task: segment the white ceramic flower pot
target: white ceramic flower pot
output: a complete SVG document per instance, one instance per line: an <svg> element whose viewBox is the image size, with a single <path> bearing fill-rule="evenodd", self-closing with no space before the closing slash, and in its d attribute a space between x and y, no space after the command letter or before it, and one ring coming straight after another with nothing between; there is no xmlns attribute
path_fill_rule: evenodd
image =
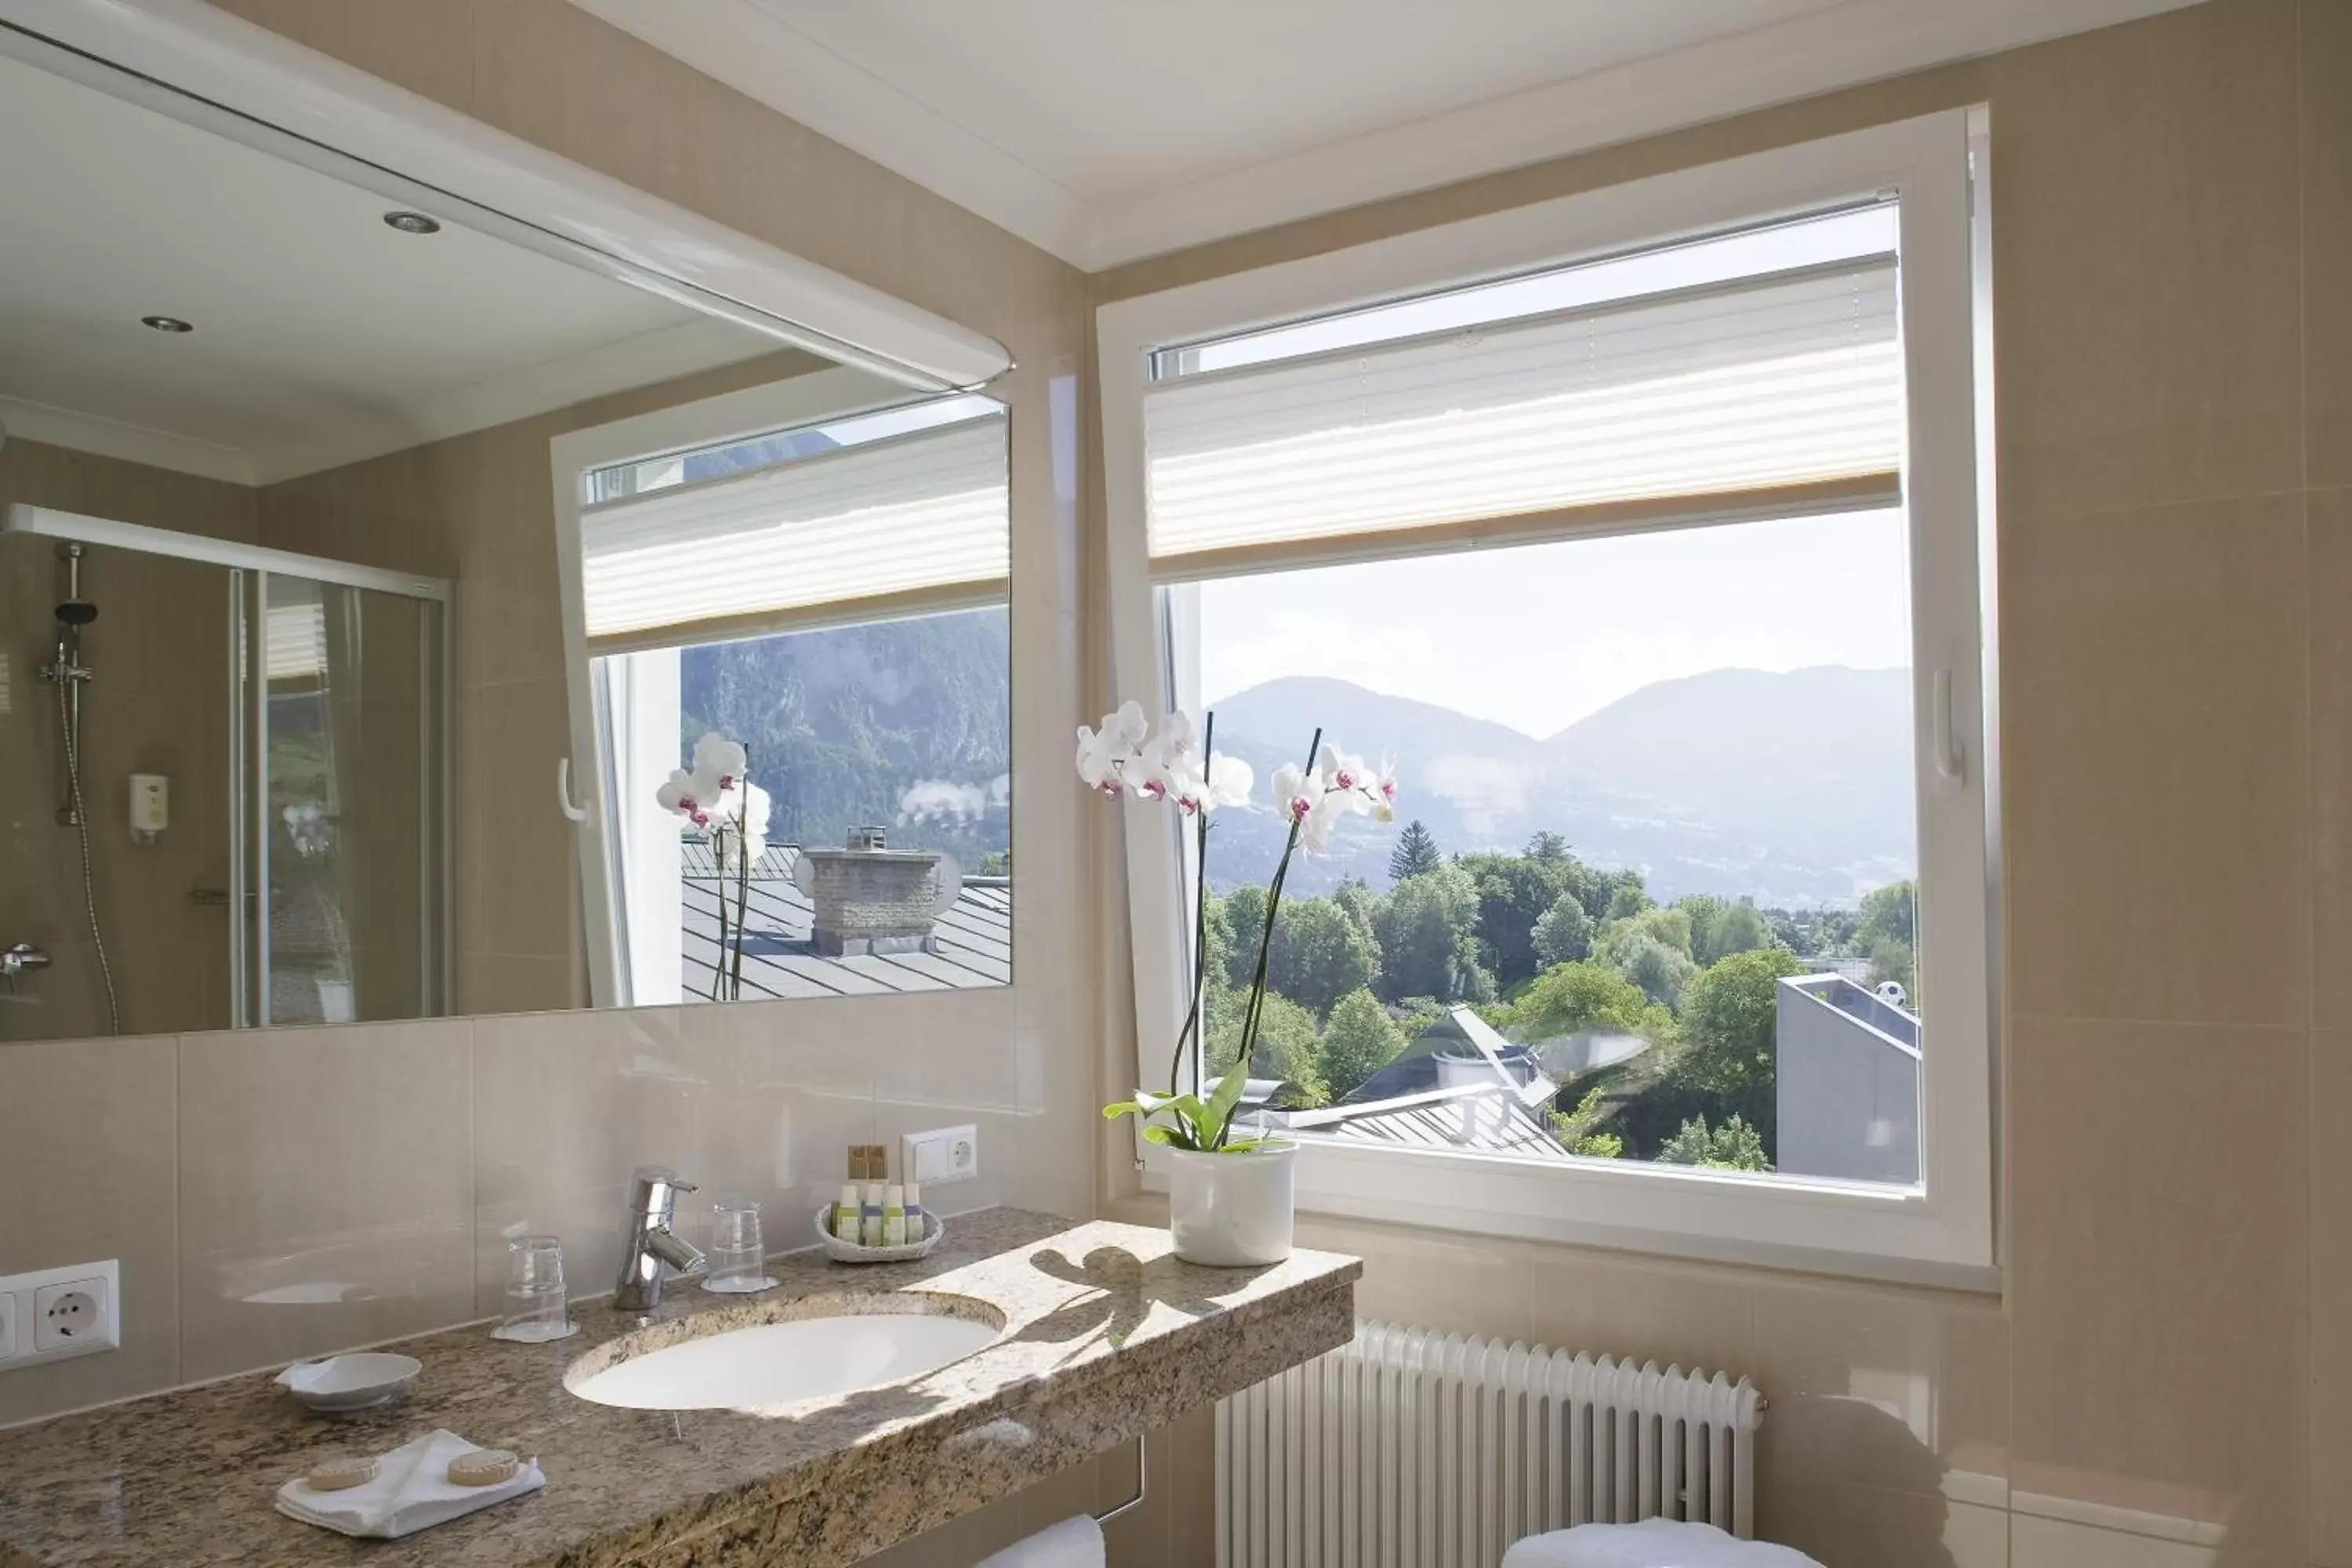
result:
<svg viewBox="0 0 2352 1568"><path fill-rule="evenodd" d="M1186 1261L1218 1267L1262 1266L1285 1260L1293 1250L1296 1144L1280 1144L1240 1153L1208 1153L1168 1149L1171 1229L1177 1256Z"/></svg>

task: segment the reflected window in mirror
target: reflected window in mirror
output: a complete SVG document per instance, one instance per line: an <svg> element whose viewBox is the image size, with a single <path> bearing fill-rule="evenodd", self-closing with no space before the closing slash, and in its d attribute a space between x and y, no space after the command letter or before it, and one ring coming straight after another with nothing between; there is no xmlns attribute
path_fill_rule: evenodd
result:
<svg viewBox="0 0 2352 1568"><path fill-rule="evenodd" d="M583 476L578 551L604 852L590 868L590 899L610 923L614 999L635 1005L932 991L1007 984L1011 963L1009 553L1004 407L982 396L950 396L856 413L595 469Z"/></svg>

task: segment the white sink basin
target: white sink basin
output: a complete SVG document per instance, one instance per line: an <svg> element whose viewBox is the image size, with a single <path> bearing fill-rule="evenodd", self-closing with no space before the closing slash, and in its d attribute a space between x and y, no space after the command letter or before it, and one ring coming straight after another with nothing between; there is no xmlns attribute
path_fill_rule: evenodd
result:
<svg viewBox="0 0 2352 1568"><path fill-rule="evenodd" d="M666 1411L719 1409L757 1412L902 1383L971 1355L993 1342L1002 1330L990 1322L926 1312L890 1312L815 1317L751 1325L686 1340L580 1375L580 1364L565 1383L575 1396L610 1406ZM599 1351L583 1361L592 1364L608 1352Z"/></svg>

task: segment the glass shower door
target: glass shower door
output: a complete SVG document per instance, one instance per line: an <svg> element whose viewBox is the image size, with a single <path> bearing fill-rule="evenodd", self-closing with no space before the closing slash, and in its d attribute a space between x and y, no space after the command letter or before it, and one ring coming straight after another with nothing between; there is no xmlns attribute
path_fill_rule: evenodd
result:
<svg viewBox="0 0 2352 1568"><path fill-rule="evenodd" d="M244 677L249 734L250 955L243 969L252 1025L352 1022L444 1014L448 993L445 843L445 603L274 571L247 573Z"/></svg>

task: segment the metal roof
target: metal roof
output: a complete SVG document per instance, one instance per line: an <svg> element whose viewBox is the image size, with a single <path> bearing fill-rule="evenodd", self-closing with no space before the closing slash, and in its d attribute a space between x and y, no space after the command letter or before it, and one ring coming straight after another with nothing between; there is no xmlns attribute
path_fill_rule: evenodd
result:
<svg viewBox="0 0 2352 1568"><path fill-rule="evenodd" d="M984 987L1010 983L1012 895L1009 879L966 877L957 902L940 917L933 930L937 952L825 957L808 951L814 914L808 900L790 880L797 848L775 845L754 865L748 893L741 994L747 999L897 993ZM719 879L708 845L684 845L682 988L688 1001L708 999L721 951L719 942ZM730 877L727 889L730 909L734 889Z"/></svg>
<svg viewBox="0 0 2352 1568"><path fill-rule="evenodd" d="M1456 1086L1363 1104L1350 1104L1289 1113L1287 1122L1290 1131L1313 1136L1463 1152L1496 1152L1562 1161L1572 1158L1551 1133L1547 1121L1501 1083Z"/></svg>

